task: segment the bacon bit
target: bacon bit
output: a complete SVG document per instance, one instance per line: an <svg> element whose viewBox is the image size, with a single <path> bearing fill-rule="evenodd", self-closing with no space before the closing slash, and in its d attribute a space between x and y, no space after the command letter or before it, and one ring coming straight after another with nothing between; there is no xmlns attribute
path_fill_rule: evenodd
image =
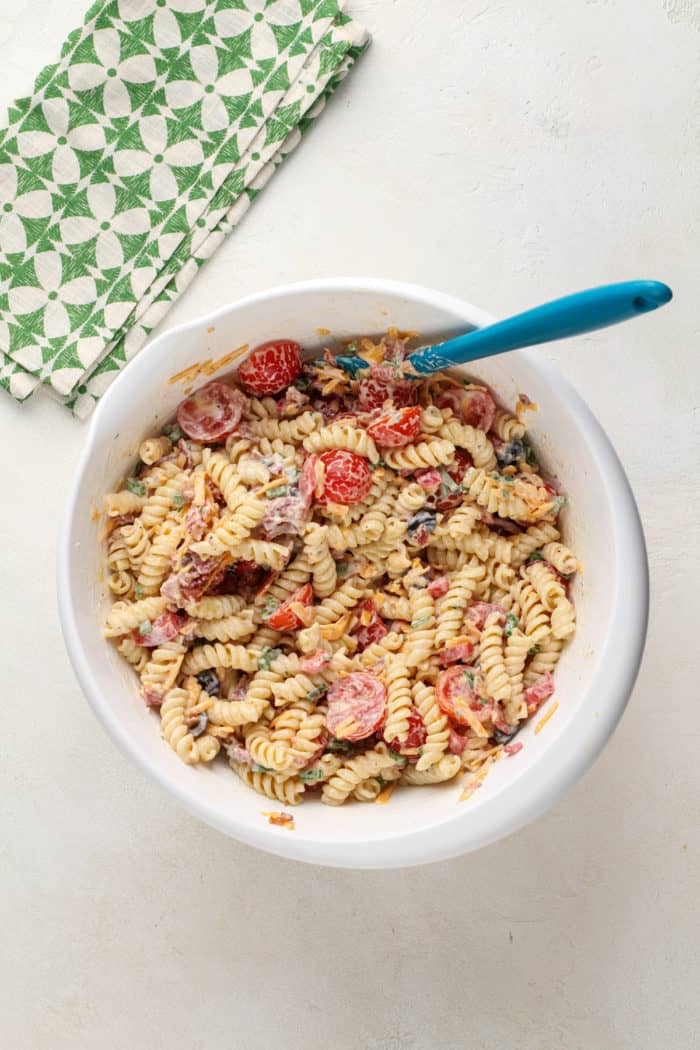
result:
<svg viewBox="0 0 700 1050"><path fill-rule="evenodd" d="M381 791L375 799L375 804L380 805L386 804L389 800L395 788L396 784L394 783L388 783Z"/></svg>
<svg viewBox="0 0 700 1050"><path fill-rule="evenodd" d="M281 811L263 811L262 815L268 818L268 822L270 825L282 827L288 830L295 830L294 817L292 814Z"/></svg>
<svg viewBox="0 0 700 1050"><path fill-rule="evenodd" d="M558 701L555 701L541 720L536 725L534 731L535 735L538 734L554 714L559 706Z"/></svg>
<svg viewBox="0 0 700 1050"><path fill-rule="evenodd" d="M505 745L503 748L504 753L508 756L511 757L516 754L524 748L522 742L515 742L517 743Z"/></svg>
<svg viewBox="0 0 700 1050"><path fill-rule="evenodd" d="M336 621L320 627L320 632L322 637L327 640L336 641L340 639L346 631L350 622L350 615L346 614Z"/></svg>

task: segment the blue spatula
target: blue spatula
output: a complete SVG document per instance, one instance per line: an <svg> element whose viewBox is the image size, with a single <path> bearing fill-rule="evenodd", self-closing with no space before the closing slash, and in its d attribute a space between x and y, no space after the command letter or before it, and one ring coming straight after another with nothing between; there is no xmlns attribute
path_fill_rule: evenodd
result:
<svg viewBox="0 0 700 1050"><path fill-rule="evenodd" d="M613 325L654 310L671 300L673 291L661 282L640 280L602 286L563 297L507 319L433 346L423 347L409 356L408 360L417 372L425 374L520 348L570 337ZM337 358L337 363L353 374L369 365L361 359L348 354Z"/></svg>

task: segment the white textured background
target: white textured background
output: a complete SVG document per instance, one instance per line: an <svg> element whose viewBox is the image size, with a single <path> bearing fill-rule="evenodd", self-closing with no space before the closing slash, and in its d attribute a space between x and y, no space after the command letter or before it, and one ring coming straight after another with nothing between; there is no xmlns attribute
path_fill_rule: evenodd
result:
<svg viewBox="0 0 700 1050"><path fill-rule="evenodd" d="M652 569L652 614L645 664L623 723L597 765L548 815L515 837L461 860L407 872L370 873L315 870L253 852L196 823L145 781L107 739L81 698L62 647L54 601L55 531L85 430L58 406L42 399L18 409L7 397L0 402L0 621L3 721L0 745L0 1045L6 1050L201 1050L327 1050L462 1050L687 1050L698 1045L700 1025L698 641L698 366L700 4L690 0L352 0L347 8L372 29L374 44L307 140L166 322L181 323L239 295L298 278L353 273L409 279L456 293L499 315L581 287L629 277L664 278L677 294L673 304L651 318L546 351L577 385L610 433L630 474L646 526ZM83 15L88 0L0 0L1 102L20 93Z"/></svg>

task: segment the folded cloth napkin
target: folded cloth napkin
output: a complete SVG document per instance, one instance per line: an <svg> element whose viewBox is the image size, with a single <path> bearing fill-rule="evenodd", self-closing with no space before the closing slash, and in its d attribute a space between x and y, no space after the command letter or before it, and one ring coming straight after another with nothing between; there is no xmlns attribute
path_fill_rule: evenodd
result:
<svg viewBox="0 0 700 1050"><path fill-rule="evenodd" d="M83 26L68 37L57 64L47 67L37 78L32 95L15 101L0 137L0 385L21 402L41 385L84 417L121 368L135 355L174 301L241 218L258 192L322 110L326 100L370 41L366 31L341 11L342 0L99 0L90 8Z"/></svg>

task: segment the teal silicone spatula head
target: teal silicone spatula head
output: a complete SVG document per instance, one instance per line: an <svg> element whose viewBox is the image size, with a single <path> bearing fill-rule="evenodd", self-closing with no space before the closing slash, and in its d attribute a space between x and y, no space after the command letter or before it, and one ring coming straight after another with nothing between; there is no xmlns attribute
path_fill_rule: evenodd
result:
<svg viewBox="0 0 700 1050"><path fill-rule="evenodd" d="M671 300L673 291L666 285L656 281L640 280L607 285L576 293L547 303L525 312L434 346L425 347L411 354L408 359L415 370L421 373L428 373L516 349L579 335L625 321L656 309Z"/></svg>

